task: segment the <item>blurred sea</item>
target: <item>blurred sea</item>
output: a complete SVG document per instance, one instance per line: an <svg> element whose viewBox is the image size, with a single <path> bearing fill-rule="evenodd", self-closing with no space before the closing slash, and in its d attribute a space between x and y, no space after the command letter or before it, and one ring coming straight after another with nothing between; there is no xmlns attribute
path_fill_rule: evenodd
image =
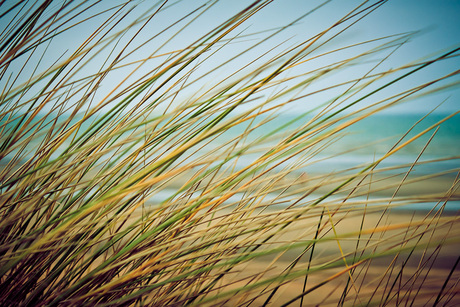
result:
<svg viewBox="0 0 460 307"><path fill-rule="evenodd" d="M319 154L320 156L343 152L358 148L351 153L346 155L348 157L336 163L351 163L353 159L347 155L355 156L358 161L371 161L390 150L403 135L407 131L422 117L421 115L401 114L392 115L384 114L376 114L355 123L344 130L347 134ZM460 155L460 113L442 123L433 139L423 152L424 159L434 159L442 157L451 157ZM406 146L399 151L397 155L399 159L411 162L422 150L435 130L432 130ZM293 120L295 115L280 115L254 131L248 140L257 138ZM449 115L431 114L415 126L399 144L403 143L417 134L447 117ZM246 127L238 126L231 129L220 138L216 140L214 145L217 146L243 133ZM4 141L10 128L18 123L17 119L5 125L5 118L1 118L0 123L0 140ZM32 147L42 141L42 137L35 136L28 145ZM307 123L309 119L302 119L291 125L290 129ZM272 140L267 146L275 144L276 140ZM82 126L80 132L88 127ZM460 164L455 162L458 168ZM256 120L253 125L257 124Z"/></svg>
<svg viewBox="0 0 460 307"><path fill-rule="evenodd" d="M346 134L320 151L315 153L311 160L306 160L307 166L299 168L298 172L315 173L329 173L349 169L361 165L355 171L363 168L384 155L396 144L402 144L422 131L442 120L449 115L432 114L414 126L423 116L410 114L377 114L356 123L346 129ZM460 115L456 115L442 123L432 140L428 142L435 130L431 130L382 162L378 167L391 167L396 165L407 164L405 168L394 169L387 172L401 173L408 169L422 151L423 153L411 173L418 175L434 174L440 172L450 172L446 176L454 177L460 169ZM248 141L254 140L262 136L266 133L293 120L296 115L281 115L256 130ZM216 147L244 132L244 127L235 127L211 143L211 147ZM244 167L261 155L262 152L239 156L236 168ZM0 138L1 144L7 139L7 132L17 121L4 125L5 120L1 118L2 133ZM37 137L29 144L31 148L25 159L30 158L34 155L33 147L37 145L43 138ZM161 199L169 197L175 192L164 190L155 199ZM460 210L460 203L456 201L449 206L450 210ZM15 153L14 151L0 161L4 166ZM277 143L276 139L260 144L269 147ZM308 122L308 118L299 120L294 124L299 126ZM422 162L437 159L447 159L443 161L437 161L433 163L424 163ZM398 143L406 131L410 132ZM281 130L281 134L289 132ZM305 141L309 141L308 137Z"/></svg>
<svg viewBox="0 0 460 307"><path fill-rule="evenodd" d="M382 157L396 145L400 145L409 140L421 132L439 122L449 115L432 114L415 125L424 116L409 114L377 114L355 123L344 130L339 138L320 151L315 154L313 163L308 162L307 172L331 172L371 163ZM460 113L442 123L431 141L429 141L436 127L408 144L386 159L379 165L382 167L413 163L420 153L419 162L456 157L452 159L417 165L416 170L418 174L427 174L455 169L460 170L460 130ZM261 136L274 127L278 127L294 119L295 115L283 115L274 119L254 133L254 138ZM244 132L242 128L232 130L230 135L225 136L221 142ZM241 158L240 167L246 165L251 156ZM303 119L295 124L301 125L307 123L309 119ZM309 138L304 139L307 143ZM404 136L407 131L408 135Z"/></svg>

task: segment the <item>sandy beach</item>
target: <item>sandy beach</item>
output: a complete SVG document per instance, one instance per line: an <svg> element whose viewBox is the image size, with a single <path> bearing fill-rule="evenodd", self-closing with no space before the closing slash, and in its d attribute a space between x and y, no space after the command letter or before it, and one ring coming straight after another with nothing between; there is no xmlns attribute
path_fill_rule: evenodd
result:
<svg viewBox="0 0 460 307"><path fill-rule="evenodd" d="M356 235L361 227L362 217L354 215L331 217L337 236L342 238L333 241L335 235L330 223L326 222L324 238L333 238L316 245L310 266L313 272L309 274L305 285L305 277L295 279L279 288L270 300L272 306L280 306L296 298L304 291L312 291L304 297L302 306L337 306L341 299L346 284L348 284L344 306L357 306L380 305L386 300L389 306L411 305L416 306L432 306L449 276L448 284L442 293L440 302L442 306L456 306L460 303L458 281L460 277L460 267L451 272L460 254L460 228L452 229L444 227L430 228L429 224L437 221L441 224L448 219L456 219L455 225L459 224L459 219L452 215L439 220L433 215L398 210L387 213L383 216L379 213L366 213L363 230L366 234L361 235L359 245ZM255 260L241 266L237 274L228 277L227 282L235 282L234 287L245 285L244 277L256 278L262 272L267 272L263 275L269 278L289 269L292 263L305 249L297 248L280 254ZM280 236L276 241L282 244L296 237L298 242L306 238L305 229L301 226L295 226L292 230ZM291 271L304 270L309 266L310 248ZM255 306L262 305L268 298L274 287L267 284L266 293L255 299ZM381 252L391 254L369 259L349 270L360 258L373 253L377 255ZM339 267L329 269L313 271L326 262L339 262ZM230 307L245 300L229 300L225 305ZM292 302L292 306L300 306L302 302L298 299ZM418 240L416 249L412 248L414 240ZM381 242L378 247L373 244L377 241ZM399 247L406 249L397 253ZM343 260L340 255L345 255L347 260ZM350 263L355 254L356 260ZM377 231L372 235L372 229ZM451 241L441 246L447 240ZM276 258L276 262L271 261Z"/></svg>
<svg viewBox="0 0 460 307"><path fill-rule="evenodd" d="M460 304L459 290L460 266L453 270L460 253L460 220L456 210L445 210L439 205L431 212L427 210L415 210L409 205L401 207L396 202L390 206L368 206L343 204L331 200L312 209L302 206L290 208L274 206L242 215L232 206L219 210L214 218L216 224L245 217L251 226L258 227L250 222L253 217L255 223L267 223L278 211L287 220L291 221L286 228L275 227L271 229L273 236L265 247L269 249L283 249L238 265L218 283L216 293L226 294L220 303L223 307L252 302L253 306L262 306L269 298L270 306L279 306L291 302L289 306L336 306L341 302L346 306L368 306L385 304L389 306L432 306L438 298L442 306L456 306ZM396 195L408 198L438 195L449 195L453 199L459 199L459 193L453 189L451 194L446 194L453 185L453 176L440 176L403 185ZM371 198L391 199L402 178L377 177L372 183ZM287 271L295 275L299 271L298 277L288 277L279 289L269 281ZM263 287L243 295L235 290L255 281L263 283ZM170 189L178 189L188 177L183 174L168 185ZM315 191L317 196L332 190L335 184L325 184ZM334 196L342 200L355 187L351 185ZM353 193L366 196L368 186L363 185ZM312 243L319 226L320 232L312 254ZM311 271L306 280L304 274L307 269ZM301 303L300 298L304 292L308 292ZM318 183L305 181L313 186ZM332 268L323 268L329 263ZM197 231L203 230L205 223ZM139 217L135 213L131 218Z"/></svg>
<svg viewBox="0 0 460 307"><path fill-rule="evenodd" d="M272 306L280 306L291 301L290 306L336 306L341 302L345 306L368 306L377 305L400 306L432 306L436 301L443 306L456 306L460 304L459 290L460 266L455 267L460 255L460 222L457 205L444 207L442 202L438 204L429 202L423 206L415 203L402 206L396 201L389 201L397 191L397 196L408 199L417 198L433 198L458 200L459 195L452 176L441 176L430 178L411 177L412 181L398 189L401 178L384 178L373 183L370 198L385 199L381 204L365 206L353 204L349 206L331 201L310 210L301 207L288 209L280 207L266 208L254 219L254 223L280 209L289 221L295 215L296 220L287 227L276 232L268 249L297 243L297 247L262 257L241 265L223 279L231 285L220 289L221 293L245 286L250 281L256 280L262 282L288 271L292 273L311 268L305 285L305 277L294 278L274 292L274 284L266 283L264 291L256 290L253 295L232 297L227 301L222 301L226 307L253 301L254 306L262 306L273 293L269 301ZM312 251L311 241L315 236L320 221L319 240ZM236 212L229 208L219 212L223 216L232 216ZM315 192L326 193L334 186L325 185ZM343 199L352 187L336 195L338 199ZM334 268L320 268L328 263L333 264ZM300 296L304 292L308 292L301 304Z"/></svg>

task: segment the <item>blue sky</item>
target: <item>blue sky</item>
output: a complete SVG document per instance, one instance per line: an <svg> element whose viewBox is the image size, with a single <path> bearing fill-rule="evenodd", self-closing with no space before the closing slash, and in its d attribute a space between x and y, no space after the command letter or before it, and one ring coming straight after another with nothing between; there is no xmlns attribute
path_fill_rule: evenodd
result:
<svg viewBox="0 0 460 307"><path fill-rule="evenodd" d="M409 42L399 48L387 61L388 67L396 67L460 46L460 0L444 0L440 1L430 0L391 0L386 2L347 31L342 37L345 42L337 42L344 45L384 36L406 32L419 31ZM299 39L320 31L327 27L353 9L365 1L330 1L291 30ZM391 109L390 112L398 112L424 113L429 111L437 104L447 99L438 109L439 112L454 112L460 110L460 99L459 88L451 90ZM323 1L316 1L286 0L267 8L266 17L261 14L259 18L264 26L269 27L275 19L280 23L286 23L307 11L312 7ZM435 65L417 74L416 78L406 82L401 82L401 89L407 84L412 85L429 80L435 76L441 76L455 69L460 69L460 59L456 58ZM450 80L459 80L458 76ZM375 3L379 1L371 1L368 3Z"/></svg>
<svg viewBox="0 0 460 307"><path fill-rule="evenodd" d="M374 38L420 30L419 34L413 36L409 42L399 47L384 63L379 65L379 69L395 68L421 59L426 56L433 56L460 45L458 30L460 26L460 0L391 0L384 3L358 23L318 50L313 50L311 56ZM243 65L278 43L287 40L286 44L273 51L272 55L294 44L302 42L327 28L357 6L361 5L363 1L345 0L326 1L278 0L269 4L234 32L246 34L284 26L316 7L321 6L298 23L247 54L219 73L227 73L239 65ZM158 52L167 52L182 48L252 2L245 0L220 0ZM41 68L45 69L62 54L67 55L91 34L112 12L108 12L68 31L66 35L54 41L48 52L50 62L43 61ZM213 1L196 0L168 1L166 6L171 5L168 9L163 11L144 28L133 45L140 44L154 35L194 8ZM459 111L459 88L449 90L390 109L390 112L426 113L445 100L438 112ZM460 59L453 58L436 64L389 89L394 92L402 91L460 68ZM221 50L205 64L201 64L201 71L206 74L206 70L221 62L267 35L261 33L250 37L251 40L241 39ZM382 53L368 59L371 64L351 68L325 78L315 86L319 88L361 75L387 54ZM297 68L297 73L320 67L359 53L376 46L368 43L365 47L353 49L314 60ZM170 38L173 32L168 30L130 57L126 61L139 59L149 55L152 51ZM124 21L117 25L119 29L134 21L156 1L133 1L133 10ZM111 84L118 82L129 73L129 67L112 73L110 77ZM330 92L315 96L315 102L331 98L335 93ZM124 1L102 1L97 7L106 8ZM104 60L108 51L104 50L96 55L96 63ZM122 48L124 43L128 42L130 34L123 37L116 48ZM199 85L206 86L213 81L212 74ZM287 111L294 112L303 107L300 102ZM140 71L147 71L157 62L153 62ZM0 11L4 11L12 2L7 1ZM366 5L377 4L383 1L369 1ZM93 11L88 11L81 18L89 17ZM10 67L11 72L17 71L19 67ZM6 28L5 18L0 23ZM457 76L448 80L459 81ZM103 87L99 96L104 97ZM198 87L189 89L195 92ZM94 68L89 65L86 69ZM88 72L82 69L83 74ZM57 1L56 5L63 2Z"/></svg>

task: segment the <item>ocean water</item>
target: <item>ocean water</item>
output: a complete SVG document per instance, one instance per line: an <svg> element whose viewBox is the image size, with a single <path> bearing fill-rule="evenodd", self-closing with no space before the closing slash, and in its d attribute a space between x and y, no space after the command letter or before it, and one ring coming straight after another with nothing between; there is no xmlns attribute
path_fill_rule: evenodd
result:
<svg viewBox="0 0 460 307"><path fill-rule="evenodd" d="M416 123L424 116L411 114L376 114L350 125L343 131L346 135L332 145L320 155L328 155L334 153L343 152L358 148L352 154L361 158L365 156L377 156L385 153L408 131L408 135L398 144L406 141L422 131L446 118L450 114L432 114L417 124ZM423 155L435 158L460 155L460 113L440 123L438 130L432 140L424 150ZM253 132L249 139L255 139L293 120L296 116L283 114L273 119ZM399 151L399 155L412 158L420 153L436 129L431 130ZM220 138L216 140L214 145L218 146L243 133L247 126L238 126L231 129ZM19 122L19 120L11 121L5 125L6 118L0 118L1 140L5 140L9 130ZM287 133L291 130L307 123L311 118L305 117L292 124L280 132L280 134ZM30 143L30 147L36 145L44 138L34 137ZM82 125L80 131L84 131L90 123ZM273 141L264 145L268 146L277 143ZM256 120L254 126L261 120ZM35 124L35 119L31 124ZM48 124L45 128L52 125Z"/></svg>
<svg viewBox="0 0 460 307"><path fill-rule="evenodd" d="M350 130L351 135L338 142L336 150L345 151L349 148L359 147L361 148L349 154L345 154L337 163L350 165L360 161L369 163L381 157L394 147L403 144L420 133L444 119L447 115L432 115L415 125L423 116L414 115L380 115L367 118L355 124ZM382 162L382 166L404 164L411 164L420 155L419 162L460 156L460 116L458 115L441 124L438 130L432 129L409 143L394 154ZM460 159L450 159L445 161L418 165L416 169L419 174L425 174L455 169L460 170Z"/></svg>
<svg viewBox="0 0 460 307"><path fill-rule="evenodd" d="M394 147L407 141L421 132L443 120L448 114L432 114L419 123L416 123L424 116L413 114L383 114L370 117L356 123L346 129L339 139L315 154L313 158L307 161L305 166L299 168L297 172L316 173L331 173L354 168L354 172L365 167L385 154ZM436 129L431 130L405 146L400 150L380 163L379 167L392 167L398 165L406 164L405 167L389 170L387 174L405 172L420 154L417 165L411 170L418 175L426 175L444 172L453 179L460 168L460 114L442 122L431 141L432 136ZM254 132L246 141L250 142L256 140L268 132L295 119L295 115L280 115ZM233 138L237 137L243 133L245 127L234 127L212 142L202 152L211 151ZM235 165L236 169L244 167L259 157L264 152L262 151L256 153L240 156ZM22 159L33 159L35 147L42 141L44 137L36 137L30 142L27 154ZM7 140L7 131L19 121L15 121L5 124L5 119L1 119L2 133L0 140L2 144ZM295 122L290 128L280 129L280 135L289 135L289 130L308 123L309 118L303 118ZM165 189L156 195L156 200L165 200L177 191ZM266 142L262 142L259 146L269 148L278 142L276 138ZM448 205L448 210L460 210L460 202L454 201ZM4 165L17 151L13 151L0 162ZM421 204L416 208L423 209L430 208L435 204ZM447 159L443 161L438 161L434 163L425 163L423 162L438 159ZM70 143L63 143L63 149ZM189 158L194 159L200 152ZM280 165L277 169L281 169L286 165ZM57 156L61 152L56 152L53 156ZM236 200L239 196L235 196L232 200ZM334 129L334 125L327 128ZM311 140L306 138L305 143ZM402 138L407 131L409 133Z"/></svg>
<svg viewBox="0 0 460 307"><path fill-rule="evenodd" d="M403 144L418 134L430 127L435 126L434 128L410 142L380 163L381 168L404 164L412 164L420 154L418 162L450 158L447 160L434 163L421 163L415 167L419 174L427 174L460 169L460 115L455 116L443 122L436 132L436 124L446 118L449 114L433 114L417 123L424 116L412 114L398 114L394 115L384 114L377 114L355 123L341 132L342 136L336 141L317 153L305 171L314 172L331 172L368 164L372 163L382 157L394 147ZM254 139L272 129L280 126L294 119L295 115L283 115L275 119L258 131L254 132ZM220 140L222 142L242 133L243 129L236 128ZM243 167L257 156L240 157L239 167ZM306 118L295 123L299 125L307 123L310 119ZM435 132L434 138L430 139ZM305 142L310 140L306 137Z"/></svg>

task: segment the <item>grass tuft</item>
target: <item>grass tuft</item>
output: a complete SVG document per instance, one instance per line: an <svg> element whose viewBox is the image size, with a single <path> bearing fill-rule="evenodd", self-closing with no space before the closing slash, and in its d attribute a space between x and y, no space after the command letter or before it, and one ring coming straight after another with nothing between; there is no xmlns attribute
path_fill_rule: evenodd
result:
<svg viewBox="0 0 460 307"><path fill-rule="evenodd" d="M2 2L0 6L0 193L0 306L234 306L387 305L458 304L458 217L459 156L451 153L449 143L436 143L459 114L412 116L394 126L394 118L384 114L395 106L429 98L436 99L459 86L455 66L423 82L417 74L456 59L460 52L456 47L389 69L393 56L419 33L393 34L355 42L346 41L349 32L387 1L367 1L318 32L304 37L288 38L291 29L331 5L327 1L306 11L300 18L282 26L261 30L250 26L274 3L258 0L218 20L212 18L224 1L178 2L119 1L109 2L72 1Z"/></svg>

